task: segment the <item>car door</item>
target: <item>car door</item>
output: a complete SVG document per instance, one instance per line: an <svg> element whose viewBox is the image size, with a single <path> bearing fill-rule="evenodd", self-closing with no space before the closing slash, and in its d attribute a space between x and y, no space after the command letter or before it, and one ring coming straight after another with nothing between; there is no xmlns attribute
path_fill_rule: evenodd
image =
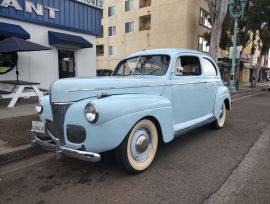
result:
<svg viewBox="0 0 270 204"><path fill-rule="evenodd" d="M175 67L171 79L173 94L173 104L174 112L173 110L174 120L174 127L176 131L189 127L203 121L208 114L208 107L207 103L208 91L206 80L202 73L200 61L200 57L195 54L180 54L175 63Z"/></svg>
<svg viewBox="0 0 270 204"><path fill-rule="evenodd" d="M201 64L204 76L205 76L207 84L206 82L206 84L208 91L208 101L207 106L208 104L208 110L206 110L210 113L214 111L213 110L216 94L218 88L221 84L221 80L219 72L217 67L213 61L208 57L206 56L202 56L201 59Z"/></svg>

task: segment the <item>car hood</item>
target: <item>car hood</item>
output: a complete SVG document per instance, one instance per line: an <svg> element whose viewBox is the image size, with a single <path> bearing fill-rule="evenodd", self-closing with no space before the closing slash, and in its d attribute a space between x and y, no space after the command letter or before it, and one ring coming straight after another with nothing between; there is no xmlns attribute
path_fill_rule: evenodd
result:
<svg viewBox="0 0 270 204"><path fill-rule="evenodd" d="M55 81L51 86L50 94L50 98L51 102L69 102L76 101L88 98L94 98L101 94L128 94L132 93L149 94L161 95L162 93L165 81L163 78L155 77L143 77L139 78L133 77L94 77L90 78L75 78L63 79Z"/></svg>

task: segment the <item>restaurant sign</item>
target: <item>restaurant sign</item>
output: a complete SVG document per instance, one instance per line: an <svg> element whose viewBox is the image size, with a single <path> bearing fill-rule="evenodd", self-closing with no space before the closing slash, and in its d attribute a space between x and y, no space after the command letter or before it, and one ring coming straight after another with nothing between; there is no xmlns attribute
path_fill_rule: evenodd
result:
<svg viewBox="0 0 270 204"><path fill-rule="evenodd" d="M98 8L103 9L104 1L105 0L74 0L76 1L84 4Z"/></svg>
<svg viewBox="0 0 270 204"><path fill-rule="evenodd" d="M60 11L59 10L59 9L54 8L49 6L43 6L42 4L38 4L38 2L35 6L33 2L26 0L25 1L25 11L28 13L32 13L33 11L39 16L43 16L44 14L44 9L47 9L49 13L49 17L54 19L55 17L55 13ZM0 6L3 7L7 7L5 8L12 7L18 11L22 11L23 10L21 5L19 4L18 0L3 0Z"/></svg>
<svg viewBox="0 0 270 204"><path fill-rule="evenodd" d="M97 36L101 34L101 16L104 0L47 0L40 1L42 0L0 0L0 16L34 23L68 30L97 35Z"/></svg>

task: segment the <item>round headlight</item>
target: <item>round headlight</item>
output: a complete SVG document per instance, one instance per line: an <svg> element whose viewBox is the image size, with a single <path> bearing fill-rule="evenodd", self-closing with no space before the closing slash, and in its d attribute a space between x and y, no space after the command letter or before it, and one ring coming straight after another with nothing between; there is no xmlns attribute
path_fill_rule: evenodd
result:
<svg viewBox="0 0 270 204"><path fill-rule="evenodd" d="M41 114L43 110L43 106L41 105L40 101L37 101L36 106L35 104L35 109L38 114Z"/></svg>
<svg viewBox="0 0 270 204"><path fill-rule="evenodd" d="M88 121L91 123L93 123L97 122L99 114L98 115L98 110L96 106L93 104L90 103L86 105L85 110L85 117L87 120Z"/></svg>

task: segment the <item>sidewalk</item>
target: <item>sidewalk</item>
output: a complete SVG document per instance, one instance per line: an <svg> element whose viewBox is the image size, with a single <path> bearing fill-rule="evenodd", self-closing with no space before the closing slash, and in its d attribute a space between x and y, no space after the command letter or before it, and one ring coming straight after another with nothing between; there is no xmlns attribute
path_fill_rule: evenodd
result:
<svg viewBox="0 0 270 204"><path fill-rule="evenodd" d="M6 108L7 102L0 100L0 130L1 128L0 137L0 165L8 162L23 158L29 155L38 153L43 151L39 147L33 148L30 143L31 143L31 139L30 132L31 128L32 120L37 120L38 117L34 109L35 100L29 101L29 99L25 100L22 99L14 108L10 109ZM264 90L265 90L267 86L265 82L260 84L258 84L256 88L250 88L248 84L242 84L238 92L231 95L233 99Z"/></svg>
<svg viewBox="0 0 270 204"><path fill-rule="evenodd" d="M237 95L245 93L254 92L254 91L267 90L267 83L258 83L256 87L257 88L252 88L250 87L250 83L244 83L240 85L239 89L236 93L232 93L232 95Z"/></svg>
<svg viewBox="0 0 270 204"><path fill-rule="evenodd" d="M270 164L269 160L270 156L270 125L268 125L265 130L263 134L259 137L258 141L252 146L248 153L242 161L238 166L232 173L218 191L211 195L209 199L205 201L205 204L213 204L217 203L224 204L231 204L244 203L248 204L259 203L269 203L270 197L270 185Z"/></svg>
<svg viewBox="0 0 270 204"><path fill-rule="evenodd" d="M34 105L36 100L35 98L31 99L20 99L20 102L16 104L15 108L7 108L7 104L9 103L9 100L3 99L0 100L0 130L1 128L0 135L0 165L14 160L23 158L34 153L40 152L39 148L33 148L31 145L31 138L30 134L31 126L31 121L39 119L34 109Z"/></svg>

